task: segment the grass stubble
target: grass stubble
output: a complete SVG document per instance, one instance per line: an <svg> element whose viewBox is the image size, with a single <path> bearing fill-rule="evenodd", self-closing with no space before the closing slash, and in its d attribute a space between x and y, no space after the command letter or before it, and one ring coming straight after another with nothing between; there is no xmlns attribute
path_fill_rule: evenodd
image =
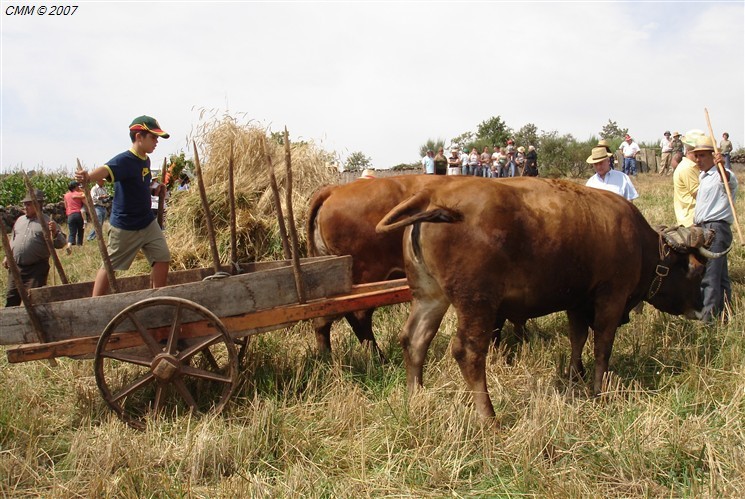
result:
<svg viewBox="0 0 745 499"><path fill-rule="evenodd" d="M239 388L225 412L151 422L145 431L133 431L108 411L95 386L91 360L60 359L56 369L43 362L9 365L4 354L0 358L0 492L1 496L90 497L491 497L516 495L566 497L738 497L745 488L745 249L736 245L729 257L734 296L731 322L710 327L658 312L648 305L617 333L605 395L596 399L589 396L591 380L575 385L562 376L570 355L565 315L557 314L529 321L530 341L518 344L508 325L503 346L488 357L488 381L497 416L494 421L484 422L475 415L456 363L449 354L449 341L456 328L455 315L449 312L429 351L424 389L408 399L398 335L409 306L397 305L376 312L376 334L390 361L383 366L360 347L346 323L336 322L332 334L334 353L328 358L318 357L309 324L253 337ZM652 225L672 219L670 179L646 174L634 179L642 196L636 203ZM89 280L99 263L95 246L90 243L62 261L74 280ZM590 372L593 364L591 338L582 359ZM145 272L144 262L138 261L130 273ZM738 198L738 213L744 213L742 195Z"/></svg>

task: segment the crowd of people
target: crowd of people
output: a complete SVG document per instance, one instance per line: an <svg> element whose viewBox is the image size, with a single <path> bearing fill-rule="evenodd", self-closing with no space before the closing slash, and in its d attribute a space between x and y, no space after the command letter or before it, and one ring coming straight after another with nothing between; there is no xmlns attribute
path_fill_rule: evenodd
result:
<svg viewBox="0 0 745 499"><path fill-rule="evenodd" d="M533 145L529 145L527 151L524 146L515 147L513 140L509 139L504 147L498 146L490 147L485 145L480 153L476 147L472 147L470 153L465 148L461 151L460 145L451 145L447 158L444 152L444 148L440 147L435 155L431 149L427 151L421 162L424 174L451 175L468 175L489 178L497 178L521 176L538 176L537 150Z"/></svg>

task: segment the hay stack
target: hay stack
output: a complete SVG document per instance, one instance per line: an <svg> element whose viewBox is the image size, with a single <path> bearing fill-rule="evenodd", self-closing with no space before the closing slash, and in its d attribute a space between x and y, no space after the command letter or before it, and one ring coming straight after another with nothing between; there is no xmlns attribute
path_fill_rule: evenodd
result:
<svg viewBox="0 0 745 499"><path fill-rule="evenodd" d="M198 147L201 167L213 220L221 263L229 263L230 243L230 218L228 194L228 166L232 144L233 149L238 249L239 261L243 262L283 258L277 219L270 184L268 168L262 150L261 139L265 138L279 188L284 210L286 179L284 146L274 138L268 137L265 130L250 124L239 124L232 116L204 124L197 130L194 139ZM195 181L191 190L173 192L168 210L166 234L172 254L172 267L179 268L210 267L211 261L207 228ZM322 185L338 183L338 172L330 165L331 155L310 142L302 142L291 146L293 183L292 204L299 238L304 250L306 218L310 196Z"/></svg>

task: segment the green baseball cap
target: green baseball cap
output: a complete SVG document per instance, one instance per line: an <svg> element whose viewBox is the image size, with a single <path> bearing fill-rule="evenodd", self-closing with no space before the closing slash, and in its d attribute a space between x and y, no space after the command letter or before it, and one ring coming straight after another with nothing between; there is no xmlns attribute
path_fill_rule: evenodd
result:
<svg viewBox="0 0 745 499"><path fill-rule="evenodd" d="M156 135L165 139L171 137L168 133L162 130L156 119L146 115L136 117L129 126L129 131L148 131Z"/></svg>

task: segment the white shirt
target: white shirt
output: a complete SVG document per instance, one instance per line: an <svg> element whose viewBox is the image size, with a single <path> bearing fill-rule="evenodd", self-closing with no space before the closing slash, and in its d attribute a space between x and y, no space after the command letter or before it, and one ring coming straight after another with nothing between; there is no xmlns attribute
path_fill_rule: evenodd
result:
<svg viewBox="0 0 745 499"><path fill-rule="evenodd" d="M640 150L639 146L633 141L629 144L629 143L625 141L621 143L619 149L623 151L623 156L627 158L633 158Z"/></svg>
<svg viewBox="0 0 745 499"><path fill-rule="evenodd" d="M594 175L587 181L586 186L613 192L625 198L630 201L637 198L638 194L628 176L622 172L617 170L610 170L606 173L604 178L601 178L599 174Z"/></svg>
<svg viewBox="0 0 745 499"><path fill-rule="evenodd" d="M672 151L672 145L671 147L672 142L671 140L665 137L660 141L660 146L661 148L663 153Z"/></svg>

